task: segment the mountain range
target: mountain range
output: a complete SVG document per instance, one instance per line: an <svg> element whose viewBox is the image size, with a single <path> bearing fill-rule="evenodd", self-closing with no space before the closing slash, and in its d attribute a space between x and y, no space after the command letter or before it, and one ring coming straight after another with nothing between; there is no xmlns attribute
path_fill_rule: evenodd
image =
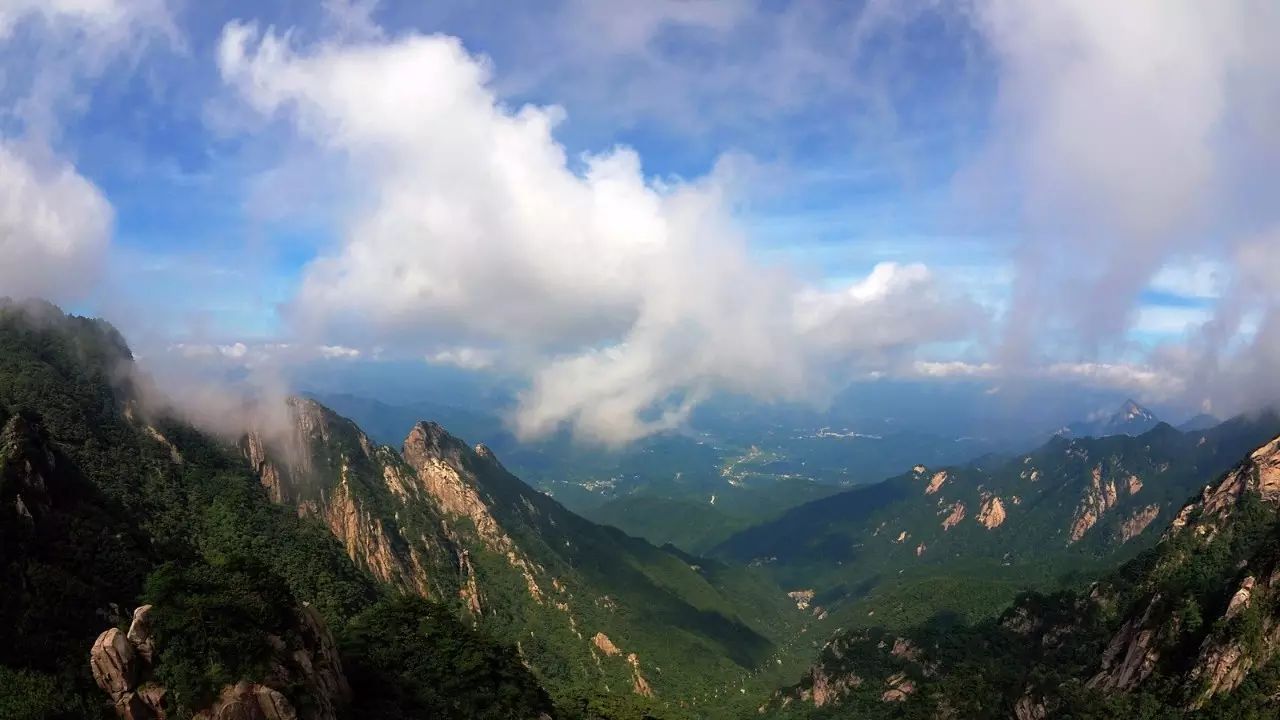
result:
<svg viewBox="0 0 1280 720"><path fill-rule="evenodd" d="M1280 640L1280 438L1266 442L1179 509L1154 546L1096 581L1056 593L1025 593L998 616L974 624L941 615L896 632L877 628L840 632L824 644L820 660L797 685L778 692L759 711L772 717L953 718L1000 717L1028 720L1051 718L1164 718L1231 719L1275 717L1280 693L1280 670L1274 662Z"/></svg>
<svg viewBox="0 0 1280 720"><path fill-rule="evenodd" d="M238 438L215 438L149 405L122 338L106 323L64 316L51 306L0 306L0 408L4 408L3 563L6 610L6 642L0 664L52 704L67 703L83 710L100 700L83 659L100 630L126 621L143 604L154 607L150 624L164 627L146 668L133 667L108 642L94 671L122 712L137 703L185 712L218 707L220 689L242 675L282 693L302 682L278 656L300 630L290 614L313 608L347 653L346 640L369 623L449 623L442 657L409 658L409 664L437 668L465 657L504 668L469 692L506 692L483 684L512 673L515 688L535 688L533 699L494 704L498 718L522 702L530 713L618 717L696 717L729 711L746 676L761 667L778 676L796 668L789 642L805 621L776 587L758 573L658 547L580 518L510 474L486 446L468 447L434 422L416 423L399 449L374 443L357 426L310 399L290 398L284 426L253 429ZM422 678L378 675L406 660L375 657L355 664L350 708L379 707L366 688L391 686L391 696L419 694ZM334 694L307 690L288 698L294 707L336 704ZM197 626L178 631L175 608L204 618ZM133 711L133 717L159 716L153 708ZM244 657L225 654L241 643ZM47 707L31 716L57 715Z"/></svg>
<svg viewBox="0 0 1280 720"><path fill-rule="evenodd" d="M975 617L995 611L1027 586L1054 586L1067 572L1096 572L1149 547L1183 502L1253 448L1280 432L1280 417L1267 413L1251 417L1239 417L1205 431L1182 433L1162 422L1140 436L1053 438L1036 450L1014 457L989 457L964 465L935 468L920 465L899 476L796 507L775 520L742 531L718 546L712 553L727 560L762 567L789 590L807 593L839 623L885 623L888 617L910 618L945 610Z"/></svg>
<svg viewBox="0 0 1280 720"><path fill-rule="evenodd" d="M312 397L246 401L241 431L210 435L169 406L134 365L124 338L104 321L65 315L53 305L0 301L0 718L238 718L272 720L384 717L591 719L792 717L953 718L1272 717L1280 686L1274 655L1280 643L1280 418L1268 412L1184 432L1157 421L1140 434L1054 437L1030 452L932 466L923 462L881 482L840 489L734 531L703 555L654 543L584 518L518 478L490 446L464 442L437 422L419 417L394 447ZM1122 413L1127 429L1150 422L1136 404Z"/></svg>

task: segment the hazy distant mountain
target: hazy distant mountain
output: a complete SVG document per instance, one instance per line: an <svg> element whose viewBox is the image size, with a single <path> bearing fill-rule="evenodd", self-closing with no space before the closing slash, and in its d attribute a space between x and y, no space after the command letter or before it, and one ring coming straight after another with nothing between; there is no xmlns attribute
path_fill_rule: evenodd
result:
<svg viewBox="0 0 1280 720"><path fill-rule="evenodd" d="M1155 427L1160 421L1156 414L1129 398L1111 415L1085 421L1074 422L1054 433L1064 437L1103 437L1115 435L1126 435L1133 436L1140 435Z"/></svg>
<svg viewBox="0 0 1280 720"><path fill-rule="evenodd" d="M900 476L797 506L773 521L739 532L715 550L726 559L762 565L787 589L814 590L814 602L829 608L836 623L853 622L844 612L851 606L866 605L887 588L943 577L981 584L980 594L925 591L918 586L908 614L939 609L977 609L981 601L993 610L1031 582L1050 582L1069 569L1103 567L1153 544L1157 531L1191 495L1237 461L1249 449L1280 432L1280 416L1267 414L1256 417L1240 417L1201 432L1181 433L1163 422L1141 436L1055 437L1036 450L1011 458L993 458L969 465L930 468L923 464ZM885 602L861 610L879 610L876 622L887 622Z"/></svg>
<svg viewBox="0 0 1280 720"><path fill-rule="evenodd" d="M1196 415L1176 427L1183 432L1193 432L1202 430L1206 430L1222 423L1221 419L1211 414L1201 413Z"/></svg>

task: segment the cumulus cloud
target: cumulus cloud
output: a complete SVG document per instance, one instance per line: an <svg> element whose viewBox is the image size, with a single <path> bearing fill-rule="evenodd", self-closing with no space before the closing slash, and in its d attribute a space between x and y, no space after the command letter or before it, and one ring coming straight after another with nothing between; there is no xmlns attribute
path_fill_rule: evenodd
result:
<svg viewBox="0 0 1280 720"><path fill-rule="evenodd" d="M842 377L905 363L921 344L966 337L981 315L973 305L953 295L923 266L886 263L849 287L817 288L753 258L732 217L731 164L725 162L701 179L648 178L635 151L618 146L596 154L570 158L552 134L565 113L555 106L506 107L492 91L490 66L451 37L408 35L389 40L337 41L297 48L288 37L237 22L225 27L217 59L224 78L258 113L282 119L319 149L341 160L350 192L360 200L340 246L311 262L288 313L301 333L356 347L392 346L441 361L469 361L495 353L531 379L515 413L515 426L525 437L537 437L568 422L581 437L617 444L672 426L712 391L727 390L766 399L807 397Z"/></svg>

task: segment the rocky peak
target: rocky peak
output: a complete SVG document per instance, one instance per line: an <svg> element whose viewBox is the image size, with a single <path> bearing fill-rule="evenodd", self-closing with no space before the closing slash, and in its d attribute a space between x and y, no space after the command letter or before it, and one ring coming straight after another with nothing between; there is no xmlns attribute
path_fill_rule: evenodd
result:
<svg viewBox="0 0 1280 720"><path fill-rule="evenodd" d="M1155 415L1132 399L1127 399L1113 418L1125 422L1130 422L1136 420L1151 420L1155 419Z"/></svg>
<svg viewBox="0 0 1280 720"><path fill-rule="evenodd" d="M433 421L421 421L413 426L403 445L403 453L407 461L416 466L422 465L433 459L448 463L455 464L474 452L460 439L452 435L439 424ZM488 454L492 456L491 450Z"/></svg>
<svg viewBox="0 0 1280 720"><path fill-rule="evenodd" d="M1215 536L1219 526L1229 518L1242 498L1248 495L1256 496L1269 505L1280 505L1280 437L1276 437L1250 454L1246 460L1225 475L1217 484L1205 487L1199 499L1184 506L1172 523L1169 533L1175 533L1190 526L1197 535L1210 539Z"/></svg>
<svg viewBox="0 0 1280 720"><path fill-rule="evenodd" d="M506 557L509 564L523 575L531 597L541 603L543 595L533 573L534 567L494 515L491 499L480 485L476 474L478 454L435 422L419 422L411 430L403 445L403 457L415 473L420 485L447 515L460 516L470 520L480 541L490 550Z"/></svg>

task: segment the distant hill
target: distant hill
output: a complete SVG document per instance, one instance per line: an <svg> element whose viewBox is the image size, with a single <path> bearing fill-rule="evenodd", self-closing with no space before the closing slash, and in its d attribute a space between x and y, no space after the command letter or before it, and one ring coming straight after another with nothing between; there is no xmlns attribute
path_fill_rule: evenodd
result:
<svg viewBox="0 0 1280 720"><path fill-rule="evenodd" d="M969 624L953 617L919 618L907 629L866 628L837 633L823 645L821 660L796 684L779 692L759 710L766 717L809 718L1012 718L1016 720L1144 718L1192 718L1210 720L1275 718L1280 675L1280 437L1263 443L1230 471L1216 478L1161 526L1161 539L1155 547L1095 582L1056 594L1025 593L999 617Z"/></svg>
<svg viewBox="0 0 1280 720"><path fill-rule="evenodd" d="M994 458L975 464L933 468L920 465L904 475L798 506L771 522L744 530L719 545L713 553L729 560L757 565L769 571L787 590L813 590L813 603L840 615L839 622L870 622L865 612L885 609L884 593L893 588L913 596L914 612L930 614L940 609L972 611L979 608L956 594L919 595L912 584L938 577L971 579L990 611L1030 584L1049 585L1067 571L1094 571L1134 555L1154 542L1159 530L1201 485L1229 468L1244 452L1280 432L1280 417L1270 413L1256 418L1240 417L1205 431L1182 433L1162 422L1143 435L1075 438L1056 437L1034 451L1010 459ZM1004 581L1003 597L990 591ZM861 620L848 615L863 612Z"/></svg>
<svg viewBox="0 0 1280 720"><path fill-rule="evenodd" d="M1185 421L1176 427L1183 432L1194 432L1202 430L1206 430L1220 424L1222 420L1213 415L1205 413L1200 413Z"/></svg>

